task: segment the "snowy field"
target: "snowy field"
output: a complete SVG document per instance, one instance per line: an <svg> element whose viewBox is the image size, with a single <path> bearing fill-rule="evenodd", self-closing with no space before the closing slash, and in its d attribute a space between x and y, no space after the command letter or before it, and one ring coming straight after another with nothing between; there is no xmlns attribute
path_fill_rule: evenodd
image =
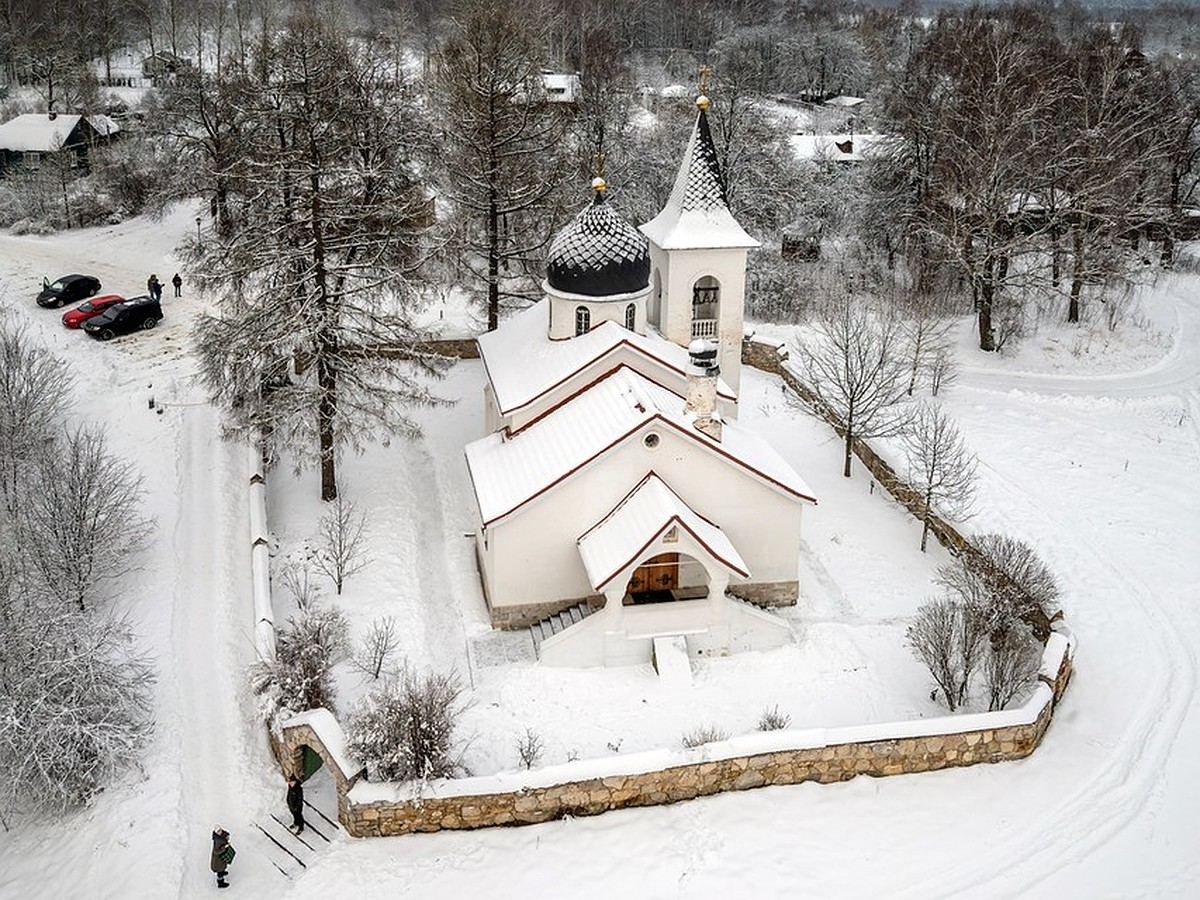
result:
<svg viewBox="0 0 1200 900"><path fill-rule="evenodd" d="M74 374L80 418L108 423L110 441L142 474L156 533L123 601L158 665L157 730L140 768L74 817L0 831L0 898L193 898L216 891L208 866L209 830L218 823L229 829L240 852L231 870L232 895L260 898L611 896L1000 897L1198 896L1200 706L1195 695L1200 608L1200 276L1165 277L1142 299L1152 336L1096 340L1085 352L1052 352L1046 331L1010 359L983 355L960 343L962 373L945 398L981 461L981 513L969 528L1008 531L1038 546L1060 578L1069 623L1080 640L1076 679L1039 752L1023 762L827 786L779 787L524 828L363 840L335 837L294 881L280 876L253 824L284 813L282 787L241 677L253 655L242 453L217 440L217 419L196 381L187 332L200 300L166 298L161 328L103 345L61 327L58 315L32 303L42 275L97 273L107 291L140 292L148 274L173 275L172 246L194 226L194 209L181 209L166 219L40 238L0 236L0 303L67 362ZM497 635L488 629L470 554L471 499L462 464L461 443L479 433L481 372L464 362L438 388L458 405L419 413L427 435L347 462L343 489L369 509L374 562L348 583L358 622L383 613L398 617L410 657L418 664L455 665L475 687L470 765L494 771L516 765L513 734L530 724L547 733L547 760L672 742L697 723L748 731L764 707L778 703L800 725L932 715L928 680L900 644L905 618L922 598L941 552L916 554L919 528L876 492L860 467L849 483L840 477L835 439L787 405L777 383L759 374L745 378L742 419L755 423L811 484L822 505L806 512L802 606L786 613L798 636L797 647L755 660L714 660L697 671L694 706L664 694L648 668L606 673L597 682L531 666L519 635ZM271 482L272 517L284 553L312 535L318 507L314 480L280 473ZM331 814L327 781L319 774L309 795ZM361 688L347 672L341 685L348 697Z"/></svg>

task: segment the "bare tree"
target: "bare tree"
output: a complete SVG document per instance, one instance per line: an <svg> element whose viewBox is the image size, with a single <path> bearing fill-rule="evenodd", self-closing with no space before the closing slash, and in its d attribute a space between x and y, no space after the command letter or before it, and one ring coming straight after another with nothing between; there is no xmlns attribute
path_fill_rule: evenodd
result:
<svg viewBox="0 0 1200 900"><path fill-rule="evenodd" d="M376 681L397 652L399 645L395 618L386 616L374 620L369 627L354 661L356 667Z"/></svg>
<svg viewBox="0 0 1200 900"><path fill-rule="evenodd" d="M922 500L922 520L921 551L926 551L930 522L936 508L942 514L961 521L972 513L977 458L967 448L957 427L941 407L933 402L919 403L901 437L907 457L909 483L920 493Z"/></svg>
<svg viewBox="0 0 1200 900"><path fill-rule="evenodd" d="M544 749L544 741L540 734L536 732L531 728L526 728L522 736L518 739L517 750L522 765L528 770L533 768L541 759Z"/></svg>
<svg viewBox="0 0 1200 900"><path fill-rule="evenodd" d="M982 673L989 699L989 711L1003 710L1012 699L1031 685L1039 674L1041 659L1041 648L1026 625L1007 630L1004 634L989 641L983 657Z"/></svg>
<svg viewBox="0 0 1200 900"><path fill-rule="evenodd" d="M920 607L906 631L906 641L915 654L925 665L941 690L941 697L951 713L964 705L968 698L970 685L987 633L982 620L967 604L944 597L931 600Z"/></svg>
<svg viewBox="0 0 1200 900"><path fill-rule="evenodd" d="M26 329L5 318L0 318L0 461L0 498L10 517L15 516L19 500L18 491L29 468L45 457L49 443L69 410L70 381L63 363L30 337Z"/></svg>
<svg viewBox="0 0 1200 900"><path fill-rule="evenodd" d="M546 51L550 19L545 8L527 0L467 0L454 20L438 61L438 94L444 117L449 165L450 197L460 210L461 229L455 238L463 252L462 261L485 288L484 304L489 332L498 326L501 307L506 299L524 298L529 291L520 289L521 264L547 244L555 223L548 205L567 172L564 142L565 122L544 99L540 73Z"/></svg>
<svg viewBox="0 0 1200 900"><path fill-rule="evenodd" d="M954 597L980 614L994 640L1022 622L1031 625L1036 633L1048 631L1050 614L1058 597L1058 587L1052 572L1029 545L1008 535L986 533L974 541L975 552L963 553L953 562L939 568L935 579Z"/></svg>
<svg viewBox="0 0 1200 900"><path fill-rule="evenodd" d="M85 614L52 601L40 601L33 592L7 590L8 597L0 600L5 630L0 646L0 762L6 774L0 785L0 820L23 811L60 813L81 806L110 783L117 774L132 764L150 734L153 670L146 659L133 650L131 633L125 622L107 615Z"/></svg>
<svg viewBox="0 0 1200 900"><path fill-rule="evenodd" d="M314 557L314 566L333 581L336 594L341 595L344 579L361 570L369 561L364 555L362 541L366 522L365 514L359 513L353 503L339 495L329 510L321 518L318 525L321 545Z"/></svg>
<svg viewBox="0 0 1200 900"><path fill-rule="evenodd" d="M23 517L22 546L34 570L39 574L48 592L82 610L94 605L99 584L119 578L131 570L135 554L148 544L150 523L140 516L142 494L140 477L125 462L109 453L103 433L93 428L81 428L60 437L40 460L40 476L36 490L29 491Z"/></svg>
<svg viewBox="0 0 1200 900"><path fill-rule="evenodd" d="M800 348L803 369L810 388L840 422L844 439L844 477L850 477L854 441L897 434L902 428L903 420L895 408L906 395L907 363L900 320L887 312L872 308L864 298L854 297L847 292L833 299L818 317L816 337L803 342Z"/></svg>
<svg viewBox="0 0 1200 900"><path fill-rule="evenodd" d="M451 777L461 771L461 745L455 733L458 721L466 707L461 682L455 674L435 673L420 675L405 667L388 676L359 703L347 720L347 749L366 764L369 779L373 781L404 781Z"/></svg>

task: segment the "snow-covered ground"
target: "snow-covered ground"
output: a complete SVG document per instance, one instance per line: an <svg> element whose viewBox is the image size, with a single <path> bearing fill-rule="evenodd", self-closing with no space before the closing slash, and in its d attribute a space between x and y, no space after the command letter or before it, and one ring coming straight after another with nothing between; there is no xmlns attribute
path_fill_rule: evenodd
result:
<svg viewBox="0 0 1200 900"><path fill-rule="evenodd" d="M217 418L203 398L188 351L187 327L202 303L193 297L164 300L166 318L158 330L103 345L60 327L57 314L31 302L42 275L94 271L109 289L136 293L152 270L165 280L175 271L170 247L194 226L194 210L183 207L164 220L37 238L0 236L0 304L27 322L73 369L81 416L109 423L110 440L144 475L155 540L123 601L158 664L157 731L140 768L77 816L0 831L0 897L200 897L216 890L207 866L210 828L224 824L238 847L230 892L249 897L346 898L370 894L428 897L541 895L578 897L905 896L1195 896L1200 891L1199 806L1200 711L1195 694L1200 619L1200 276L1165 277L1143 302L1163 340L1139 350L1118 335L1101 366L1068 352L1047 366L1031 351L999 360L961 347L963 371L945 398L981 459L981 514L970 527L1011 532L1036 544L1060 576L1067 613L1081 644L1076 679L1039 752L1023 762L827 786L778 787L530 827L371 840L334 837L291 882L269 864L270 846L253 826L283 812L283 783L274 769L241 676L253 654L241 454L217 441ZM648 673L634 670L607 675L606 690L629 695L626 717L596 723L580 700L579 672L556 678L511 658L512 639L487 630L469 551L470 500L458 448L480 428L478 365L466 362L439 387L459 405L421 413L427 437L348 461L344 485L350 497L368 497L384 480L399 502L386 517L372 518L374 563L351 581L364 615L400 614L418 664L452 662L477 683L475 766L513 766L516 749L500 735L544 720L564 727L548 754L584 750L623 736L623 748L642 740L646 710L667 737L706 721L733 731L751 727L762 707L777 702L808 725L826 717L930 714L923 676L896 641L936 562L914 553L918 529L875 493L861 470L848 483L837 473L835 440L787 407L775 382L748 376L742 414L792 459L822 500L808 515L803 559L806 605L790 613L801 640L776 670L747 676L745 661L718 661L697 675L713 706L682 714L663 701ZM312 482L274 476L271 512L285 546L302 539L318 511ZM769 681L781 690L767 702L739 700ZM327 782L318 774L309 794L331 813Z"/></svg>

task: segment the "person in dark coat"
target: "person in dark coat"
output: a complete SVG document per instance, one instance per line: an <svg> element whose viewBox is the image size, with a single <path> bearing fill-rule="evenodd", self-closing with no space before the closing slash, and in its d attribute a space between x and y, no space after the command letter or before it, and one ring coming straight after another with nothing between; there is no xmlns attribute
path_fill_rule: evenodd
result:
<svg viewBox="0 0 1200 900"><path fill-rule="evenodd" d="M156 300L161 300L162 285L157 278L157 274L152 274L147 281L147 286L150 296Z"/></svg>
<svg viewBox="0 0 1200 900"><path fill-rule="evenodd" d="M216 875L218 888L225 888L229 886L226 880L228 866L230 861L232 848L229 841L229 833L220 827L212 831L212 852L210 862L210 868Z"/></svg>
<svg viewBox="0 0 1200 900"><path fill-rule="evenodd" d="M297 835L303 832L305 825L303 814L303 787L297 776L293 773L288 776L288 787L286 797L287 806L293 817L292 831Z"/></svg>
<svg viewBox="0 0 1200 900"><path fill-rule="evenodd" d="M177 271L171 280L174 290L174 297L177 298L181 297L181 292L182 280L181 276Z"/></svg>

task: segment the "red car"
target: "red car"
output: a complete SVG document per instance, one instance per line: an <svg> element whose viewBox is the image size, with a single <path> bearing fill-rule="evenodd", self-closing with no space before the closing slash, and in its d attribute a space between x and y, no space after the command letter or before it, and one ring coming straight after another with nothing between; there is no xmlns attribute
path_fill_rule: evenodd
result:
<svg viewBox="0 0 1200 900"><path fill-rule="evenodd" d="M77 307L64 313L62 317L62 324L69 329L79 329L84 321L100 314L115 304L125 302L125 298L118 295L113 294L91 298Z"/></svg>

